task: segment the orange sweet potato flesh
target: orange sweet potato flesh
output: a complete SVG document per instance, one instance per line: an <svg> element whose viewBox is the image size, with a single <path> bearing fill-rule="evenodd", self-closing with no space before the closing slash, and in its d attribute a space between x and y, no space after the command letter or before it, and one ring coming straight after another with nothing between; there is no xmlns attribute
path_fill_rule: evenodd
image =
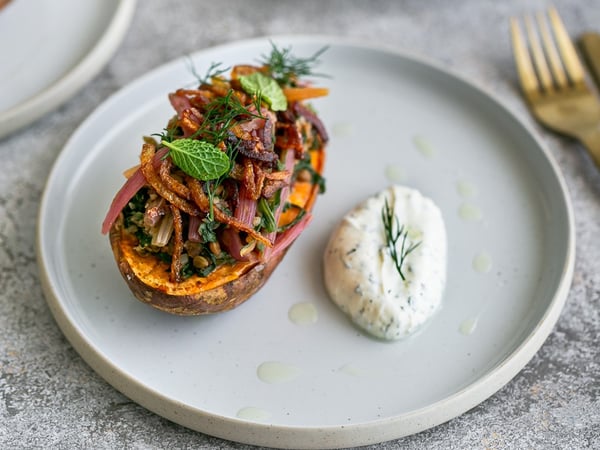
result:
<svg viewBox="0 0 600 450"><path fill-rule="evenodd" d="M199 315L215 313L230 310L247 300L265 284L286 253L282 251L265 262L237 262L232 265L221 265L206 277L194 275L179 283L170 281L168 264L151 255L142 256L134 248L138 243L136 238L125 231L122 216L115 223L109 233L112 250L120 272L132 292L137 299L160 310L179 315ZM290 201L308 211L312 209L319 190L318 186L305 182L298 182L291 188ZM319 174L323 172L325 151L312 152L312 165ZM291 221L290 217L282 215L279 224Z"/></svg>

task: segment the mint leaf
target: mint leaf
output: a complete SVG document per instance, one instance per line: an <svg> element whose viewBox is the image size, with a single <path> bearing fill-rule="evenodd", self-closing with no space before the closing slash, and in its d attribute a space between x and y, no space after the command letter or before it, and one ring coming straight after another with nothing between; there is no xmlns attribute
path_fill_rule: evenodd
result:
<svg viewBox="0 0 600 450"><path fill-rule="evenodd" d="M259 72L255 72L249 75L241 76L239 79L243 90L250 95L256 95L260 94L273 111L285 111L287 108L287 100L279 84L274 79Z"/></svg>
<svg viewBox="0 0 600 450"><path fill-rule="evenodd" d="M169 154L176 165L187 174L202 181L217 179L228 171L230 167L230 161L227 154L208 142L192 139L178 139L171 142L162 141L162 144L170 149Z"/></svg>

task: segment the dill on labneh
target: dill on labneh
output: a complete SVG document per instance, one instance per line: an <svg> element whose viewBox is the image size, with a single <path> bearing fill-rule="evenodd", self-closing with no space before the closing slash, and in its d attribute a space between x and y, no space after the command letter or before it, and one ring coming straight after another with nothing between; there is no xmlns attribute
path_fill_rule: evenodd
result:
<svg viewBox="0 0 600 450"><path fill-rule="evenodd" d="M390 255L401 278L404 282L406 279L403 270L403 265L407 256L417 248L421 243L421 241L415 243L407 242L408 234L408 228L404 225L400 225L398 218L395 214L386 197L384 206L381 215L385 233L386 245L389 250ZM401 239L400 251L398 254L398 249L397 244Z"/></svg>

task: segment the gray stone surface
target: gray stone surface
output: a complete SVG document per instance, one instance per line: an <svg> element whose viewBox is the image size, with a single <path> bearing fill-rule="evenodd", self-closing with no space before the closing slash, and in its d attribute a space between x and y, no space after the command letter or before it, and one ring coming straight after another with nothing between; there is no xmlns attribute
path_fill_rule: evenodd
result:
<svg viewBox="0 0 600 450"><path fill-rule="evenodd" d="M600 174L578 144L544 131L529 117L518 91L508 35L508 17L541 9L547 2L502 1L425 1L257 0L183 1L140 0L132 26L119 50L99 76L62 107L22 131L0 141L0 448L249 448L192 431L168 421L131 402L96 375L73 350L56 325L42 295L34 251L37 211L49 169L71 133L107 96L154 67L182 55L220 43L256 36L284 33L328 34L347 36L421 54L439 62L500 95L517 114L537 129L564 172L574 205L577 234L577 255L574 282L565 308L553 332L536 356L510 383L485 402L454 420L419 434L370 448L496 448L566 449L600 448ZM572 36L591 29L600 30L600 7L596 0L554 0Z"/></svg>

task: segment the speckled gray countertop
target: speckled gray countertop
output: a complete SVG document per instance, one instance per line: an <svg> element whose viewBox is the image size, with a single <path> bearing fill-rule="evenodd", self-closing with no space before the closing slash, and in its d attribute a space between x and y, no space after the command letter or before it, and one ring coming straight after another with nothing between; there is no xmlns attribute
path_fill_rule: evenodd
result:
<svg viewBox="0 0 600 450"><path fill-rule="evenodd" d="M560 165L571 194L576 220L577 252L574 278L568 301L553 332L537 354L515 378L488 400L454 420L416 435L378 445L371 448L491 448L520 448L553 449L600 448L600 175L580 145L542 130L529 116L518 91L508 35L508 17L545 8L545 1L460 1L222 0L218 1L140 0L130 29L118 51L98 77L64 105L32 125L0 141L0 448L250 448L191 431L164 419L130 401L100 378L79 356L60 332L43 297L35 257L36 219L41 196L51 165L71 134L106 97L154 67L185 54L217 44L257 36L285 33L340 35L422 54L473 80L502 97L513 111L536 129ZM588 0L554 0L572 36L591 29L600 30L600 7Z"/></svg>

